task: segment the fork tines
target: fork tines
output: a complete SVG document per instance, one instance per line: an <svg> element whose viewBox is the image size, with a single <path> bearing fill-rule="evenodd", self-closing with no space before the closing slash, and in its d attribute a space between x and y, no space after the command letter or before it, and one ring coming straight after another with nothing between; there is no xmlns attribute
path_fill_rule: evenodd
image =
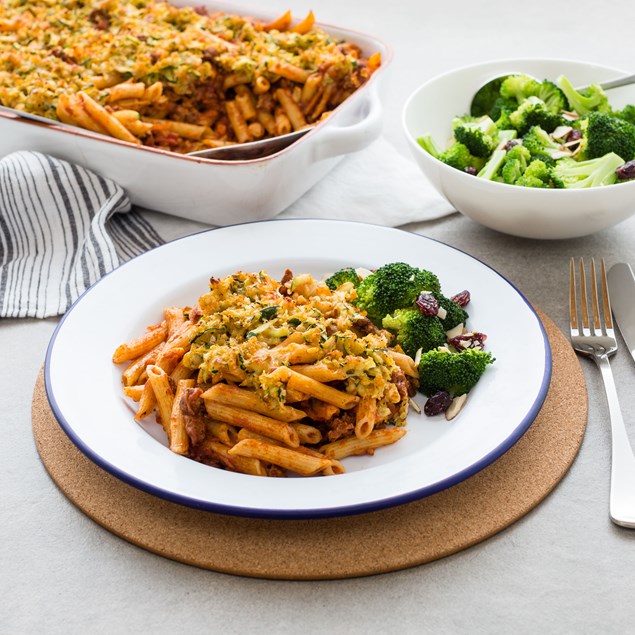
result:
<svg viewBox="0 0 635 635"><path fill-rule="evenodd" d="M605 262L602 257L600 269L600 279L598 279L594 257L591 260L589 287L589 294L591 298L592 324L589 319L589 305L587 291L587 285L584 261L582 256L579 260L579 283L580 303L577 302L576 285L576 273L575 260L572 256L570 263L570 325L572 332L577 330L580 335L598 335L603 334L608 335L612 334L613 327L606 273ZM598 293L598 286L601 286L602 302L602 314L601 316ZM581 322L579 321L578 308L580 313Z"/></svg>

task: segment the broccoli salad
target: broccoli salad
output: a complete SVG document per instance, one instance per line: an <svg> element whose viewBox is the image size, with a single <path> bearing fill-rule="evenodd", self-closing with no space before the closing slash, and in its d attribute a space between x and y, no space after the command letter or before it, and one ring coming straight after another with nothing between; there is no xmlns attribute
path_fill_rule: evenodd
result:
<svg viewBox="0 0 635 635"><path fill-rule="evenodd" d="M453 138L448 148L441 150L430 135L426 134L417 139L420 146L434 157L452 167L483 179L524 187L573 189L609 185L635 179L635 105L628 105L620 110L612 109L603 90L597 83L578 92L566 77L560 76L555 83L547 80L541 82L527 75L509 75L493 86L493 94L483 96L482 102L474 104L473 115L457 116L452 120Z"/></svg>
<svg viewBox="0 0 635 635"><path fill-rule="evenodd" d="M339 270L324 281L332 291L344 285L352 285L356 293L355 303L366 315L373 327L387 330L393 335L395 344L414 362L412 368L418 382L418 390L428 397L424 407L424 413L431 416L444 412L449 420L463 408L468 393L476 384L489 365L496 361L491 353L484 350L487 337L484 333L470 330L465 326L469 317L465 308L470 301L470 291L464 290L449 298L443 295L438 277L434 273L401 262L387 264L373 271L349 267Z"/></svg>

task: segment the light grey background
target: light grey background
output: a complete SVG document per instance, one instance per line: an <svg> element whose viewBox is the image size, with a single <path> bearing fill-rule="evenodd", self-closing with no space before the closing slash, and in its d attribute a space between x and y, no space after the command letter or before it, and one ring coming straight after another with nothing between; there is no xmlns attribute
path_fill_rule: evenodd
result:
<svg viewBox="0 0 635 635"><path fill-rule="evenodd" d="M579 457L556 491L521 521L484 543L437 562L396 573L345 581L313 582L276 582L240 578L201 570L163 559L133 546L108 533L72 506L50 481L38 457L31 434L30 409L33 386L57 320L0 320L0 422L2 429L0 486L3 493L0 550L0 631L10 633L246 632L378 632L490 633L494 632L605 633L630 632L635 621L635 532L614 527L607 516L610 451L606 405L599 375L589 361L582 360L591 399L588 428ZM395 56L385 101L385 136L406 153L399 116L405 99L420 82L456 66L503 57L555 57L581 59L635 70L631 52L635 5L627 0L615 0L609 5L583 0L571 5L544 0L522 3L497 1L395 2L324 0L320 2L269 0L272 11L290 8L298 18L313 7L320 21L371 33L392 44ZM606 257L609 263L635 260L635 218L592 237L558 242L529 241L497 234L456 214L447 218L406 228L447 242L481 259L502 273L562 328L567 326L568 257L575 255ZM635 399L633 362L623 349L613 361L621 404L634 442ZM196 227L159 218L159 229L167 239Z"/></svg>

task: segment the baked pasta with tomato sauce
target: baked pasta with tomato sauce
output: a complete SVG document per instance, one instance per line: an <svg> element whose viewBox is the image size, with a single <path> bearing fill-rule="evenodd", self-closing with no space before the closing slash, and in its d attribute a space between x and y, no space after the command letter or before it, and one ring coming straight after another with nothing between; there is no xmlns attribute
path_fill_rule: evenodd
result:
<svg viewBox="0 0 635 635"><path fill-rule="evenodd" d="M354 43L337 41L315 25L312 12L298 23L289 12L268 23L248 16L218 14L203 8L181 7L150 0L102 0L96 3L85 0L8 0L0 4L0 104L77 126L139 145L157 147L181 153L276 136L311 125L327 115L368 80L381 63L378 52L367 59Z"/></svg>

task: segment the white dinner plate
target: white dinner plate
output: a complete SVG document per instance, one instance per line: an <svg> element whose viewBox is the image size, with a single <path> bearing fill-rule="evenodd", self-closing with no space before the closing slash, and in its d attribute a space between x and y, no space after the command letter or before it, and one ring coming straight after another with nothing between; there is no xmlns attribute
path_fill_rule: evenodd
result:
<svg viewBox="0 0 635 635"><path fill-rule="evenodd" d="M98 465L124 481L147 492L184 505L227 514L276 518L314 518L367 512L415 500L447 488L478 472L508 450L528 428L544 403L551 375L551 350L542 324L529 304L513 285L487 265L448 245L405 231L358 223L315 220L280 220L227 227L200 233L168 243L126 263L94 285L69 310L54 333L46 355L45 376L47 395L57 420L76 446ZM406 436L394 445L378 449L373 456L345 458L346 473L338 476L302 478L263 478L216 469L170 452L161 426L150 420L140 425L133 420L134 405L121 394L121 368L110 361L116 346L142 333L147 325L161 320L164 306L192 304L207 290L210 276L220 277L238 270L265 271L279 277L287 266L296 273L308 272L319 278L344 266L374 268L392 261L403 261L436 272L448 297L466 288L471 294L468 327L487 333L487 348L497 359L470 394L461 415L449 422L442 416L430 417L410 411ZM416 399L421 406L426 399L421 394Z"/></svg>

